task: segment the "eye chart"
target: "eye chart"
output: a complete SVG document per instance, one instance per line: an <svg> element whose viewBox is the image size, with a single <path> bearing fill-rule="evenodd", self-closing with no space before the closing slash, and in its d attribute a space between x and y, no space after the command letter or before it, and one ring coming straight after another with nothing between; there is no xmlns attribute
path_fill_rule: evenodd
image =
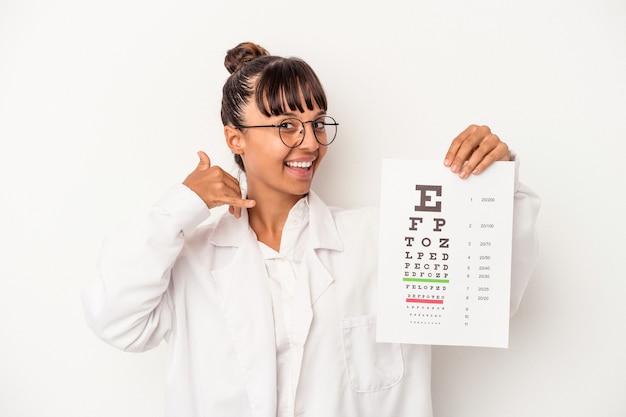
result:
<svg viewBox="0 0 626 417"><path fill-rule="evenodd" d="M497 162L479 175L462 180L439 161L428 161L385 159L382 166L382 182L380 220L377 341L381 342L498 347L508 347L512 227L515 162Z"/></svg>

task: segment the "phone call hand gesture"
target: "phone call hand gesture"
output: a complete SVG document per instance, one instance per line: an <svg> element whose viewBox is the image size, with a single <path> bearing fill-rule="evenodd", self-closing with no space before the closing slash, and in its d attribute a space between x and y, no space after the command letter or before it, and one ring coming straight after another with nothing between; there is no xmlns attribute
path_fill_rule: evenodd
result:
<svg viewBox="0 0 626 417"><path fill-rule="evenodd" d="M256 204L255 200L243 199L239 181L231 175L218 166L211 166L211 161L207 154L201 150L198 153L200 160L196 169L187 176L183 183L185 185L197 194L205 203L209 209L223 205L229 205L229 212L238 218L241 216L241 208L252 208Z"/></svg>

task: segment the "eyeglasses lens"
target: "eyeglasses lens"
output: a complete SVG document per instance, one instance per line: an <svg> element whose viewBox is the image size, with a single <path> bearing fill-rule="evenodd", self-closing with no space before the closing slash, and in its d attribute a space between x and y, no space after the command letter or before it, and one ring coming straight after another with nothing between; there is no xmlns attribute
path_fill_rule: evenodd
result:
<svg viewBox="0 0 626 417"><path fill-rule="evenodd" d="M284 144L289 147L297 147L302 143L305 133L304 123L298 119L292 118L281 121L279 129L279 134ZM331 116L324 116L307 123L311 123L315 138L320 145L326 146L331 144L336 137L337 129L337 123Z"/></svg>

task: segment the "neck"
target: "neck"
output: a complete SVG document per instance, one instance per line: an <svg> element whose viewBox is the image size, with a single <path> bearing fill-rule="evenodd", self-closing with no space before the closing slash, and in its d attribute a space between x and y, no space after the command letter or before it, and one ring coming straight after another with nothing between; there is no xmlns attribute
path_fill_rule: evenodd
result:
<svg viewBox="0 0 626 417"><path fill-rule="evenodd" d="M255 196L251 192L248 197L256 201L255 207L248 209L249 224L255 233L258 240L275 250L279 252L283 228L290 211L293 207L302 197L296 195L268 196Z"/></svg>

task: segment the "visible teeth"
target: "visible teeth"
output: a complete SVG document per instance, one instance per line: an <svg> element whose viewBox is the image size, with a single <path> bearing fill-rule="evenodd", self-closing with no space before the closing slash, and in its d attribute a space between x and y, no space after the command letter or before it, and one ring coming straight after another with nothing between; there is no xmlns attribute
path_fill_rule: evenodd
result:
<svg viewBox="0 0 626 417"><path fill-rule="evenodd" d="M307 162L295 162L289 161L291 162L287 162L286 165L293 168L309 168L312 166L312 162L311 161Z"/></svg>

